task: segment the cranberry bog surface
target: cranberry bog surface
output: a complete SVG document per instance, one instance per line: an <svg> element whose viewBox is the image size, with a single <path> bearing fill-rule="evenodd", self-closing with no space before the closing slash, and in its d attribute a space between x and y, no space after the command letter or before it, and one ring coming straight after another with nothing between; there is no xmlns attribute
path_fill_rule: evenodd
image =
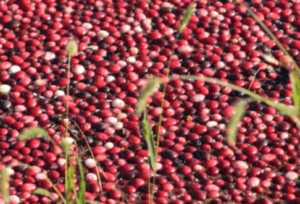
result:
<svg viewBox="0 0 300 204"><path fill-rule="evenodd" d="M108 0L0 0L0 157L1 183L0 204L51 204L58 203L149 204L249 203L262 204L300 204L300 143L299 121L300 89L299 71L300 59L300 0L225 0L221 1L209 0L151 0L112 1Z"/></svg>

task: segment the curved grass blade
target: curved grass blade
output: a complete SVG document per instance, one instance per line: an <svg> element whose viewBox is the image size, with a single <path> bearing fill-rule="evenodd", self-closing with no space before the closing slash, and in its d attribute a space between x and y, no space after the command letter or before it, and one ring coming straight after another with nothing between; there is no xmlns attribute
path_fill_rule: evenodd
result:
<svg viewBox="0 0 300 204"><path fill-rule="evenodd" d="M41 188L37 188L34 192L34 194L45 196L51 198L52 201L53 199L49 191Z"/></svg>
<svg viewBox="0 0 300 204"><path fill-rule="evenodd" d="M96 160L94 155L89 144L85 135L77 123L72 118L71 120L79 130L83 136L87 145L88 149L91 154L92 158L96 161L97 165L97 169L99 167L100 169L100 166L97 160ZM97 176L98 180L98 182L100 186L101 192L102 190L102 184L100 176L99 171L96 171Z"/></svg>
<svg viewBox="0 0 300 204"><path fill-rule="evenodd" d="M7 169L5 168L4 167L1 171L1 191L3 199L5 203L9 203L9 192L6 186L7 180L8 180Z"/></svg>
<svg viewBox="0 0 300 204"><path fill-rule="evenodd" d="M66 200L65 199L60 192L49 178L46 178L47 182L48 182L52 184L52 187L54 190L59 196L62 200L64 204L65 203L66 204Z"/></svg>
<svg viewBox="0 0 300 204"><path fill-rule="evenodd" d="M185 14L178 29L178 32L181 33L182 33L186 25L189 21L193 12L194 8L194 5L190 5Z"/></svg>
<svg viewBox="0 0 300 204"><path fill-rule="evenodd" d="M162 83L162 79L161 79L157 77L152 79L151 79L147 82L146 87L142 89L137 103L137 115L139 115L139 117L145 108L146 106L146 101L147 97L149 97L153 94L160 83Z"/></svg>
<svg viewBox="0 0 300 204"><path fill-rule="evenodd" d="M80 189L78 195L79 193L79 203L84 204L85 204L86 200L85 195L86 191L86 187L84 174L83 167L81 162L81 158L76 155L77 160L79 168L80 174Z"/></svg>
<svg viewBox="0 0 300 204"><path fill-rule="evenodd" d="M239 3L246 8L247 12L251 13L250 14L257 22L268 34L272 39L273 40L275 41L277 45L284 53L284 54L292 59L291 55L290 55L282 45L280 42L275 36L263 22L259 19L255 13L241 2L242 1L237 1L237 3ZM299 67L295 61L296 60L292 60L292 63L297 70L299 72L300 72L300 68Z"/></svg>
<svg viewBox="0 0 300 204"><path fill-rule="evenodd" d="M293 86L292 91L292 95L293 101L295 105L298 109L298 113L299 113L300 101L300 80L299 75L295 72L297 71L291 71L289 75L290 75L291 82Z"/></svg>
<svg viewBox="0 0 300 204"><path fill-rule="evenodd" d="M25 131L24 130L18 138L18 139L22 141L23 140L29 139L29 138L37 136L50 137L47 131L41 128L37 127L33 128L28 129L30 130Z"/></svg>
<svg viewBox="0 0 300 204"><path fill-rule="evenodd" d="M249 96L258 101L264 102L265 103L280 111L282 114L287 115L291 117L293 117L297 115L297 108L293 106L284 104L282 103L276 103L270 100L255 93L248 90L234 85L227 82L222 81L217 79L206 77L202 77L187 75L179 75L181 76L175 78L171 77L170 76L170 80L179 79L187 79L202 80L206 82L212 82L222 86L225 86L231 88L235 90L243 93Z"/></svg>
<svg viewBox="0 0 300 204"><path fill-rule="evenodd" d="M234 144L236 140L236 135L238 127L238 125L237 125L243 115L245 111L245 109L246 103L243 101L239 102L235 105L236 112L231 118L228 128L227 136L227 140L229 143L230 144Z"/></svg>
<svg viewBox="0 0 300 204"><path fill-rule="evenodd" d="M151 165L154 171L156 170L156 155L155 151L154 138L152 132L147 115L146 110L144 110L144 118L142 122L142 126L143 134L145 138L147 144L148 150L150 157L150 159Z"/></svg>

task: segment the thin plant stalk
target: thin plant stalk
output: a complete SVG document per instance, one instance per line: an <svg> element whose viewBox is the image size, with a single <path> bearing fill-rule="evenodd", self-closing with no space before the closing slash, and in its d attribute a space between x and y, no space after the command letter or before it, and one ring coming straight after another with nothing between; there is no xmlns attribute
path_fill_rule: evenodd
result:
<svg viewBox="0 0 300 204"><path fill-rule="evenodd" d="M175 45L177 42L180 34L182 33L185 26L189 21L191 17L194 6L192 5L187 9L186 14L185 14L177 31L177 33L174 44L173 45ZM158 131L156 145L155 157L155 161L157 161L159 144L160 132L162 120L162 113L161 111L159 118L158 127ZM169 61L168 60L168 64L166 76L168 77L170 72L170 68L173 54L174 54L174 47L175 46L173 46ZM163 94L161 104L161 108L163 111L163 107L165 96L167 83L164 83L163 90ZM153 181L153 185L155 184L156 172L156 164L155 164ZM154 191L152 191L152 198L154 194Z"/></svg>
<svg viewBox="0 0 300 204"><path fill-rule="evenodd" d="M71 57L78 52L78 44L74 41L76 40L72 40L67 43L66 48L68 55L68 66L67 81L66 96L67 94L66 109L66 117L67 121L66 128L66 136L68 133L68 128L69 116L68 118L69 110L69 93L70 75L71 61ZM66 160L65 181L65 187L67 190L67 184L68 178L67 180L68 174L68 155L66 155Z"/></svg>
<svg viewBox="0 0 300 204"><path fill-rule="evenodd" d="M92 157L97 164L97 168L98 166L98 161L96 160L94 155L88 142L85 135L79 126L75 121L71 119L71 120L79 130L83 136L90 152ZM102 190L102 184L99 172L98 173L98 169L96 172L98 179L98 181L100 186L101 192ZM105 177L105 174L104 175Z"/></svg>
<svg viewBox="0 0 300 204"><path fill-rule="evenodd" d="M267 33L276 43L279 48L284 52L284 54L292 59L292 63L298 72L300 73L300 69L296 62L295 62L291 56L286 50L280 42L275 36L263 22L258 18L256 14L243 3L239 0L237 0L237 2L246 8L247 12L251 13L250 14L257 22Z"/></svg>
<svg viewBox="0 0 300 204"><path fill-rule="evenodd" d="M65 204L66 202L66 200L65 199L56 187L49 178L46 178L46 179L50 184L51 182L51 184L53 188Z"/></svg>

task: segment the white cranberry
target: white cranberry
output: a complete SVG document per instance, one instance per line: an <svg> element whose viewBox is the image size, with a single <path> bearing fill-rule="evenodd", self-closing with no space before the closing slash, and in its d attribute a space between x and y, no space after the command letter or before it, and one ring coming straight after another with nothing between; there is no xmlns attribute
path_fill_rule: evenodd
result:
<svg viewBox="0 0 300 204"><path fill-rule="evenodd" d="M115 77L111 75L108 75L105 79L106 83L110 83L114 81L115 81Z"/></svg>
<svg viewBox="0 0 300 204"><path fill-rule="evenodd" d="M64 94L66 93L62 90L59 90L55 91L55 96L58 97L66 95Z"/></svg>
<svg viewBox="0 0 300 204"><path fill-rule="evenodd" d="M119 120L123 120L121 119L127 118L127 114L125 113L119 113L117 116L118 121Z"/></svg>
<svg viewBox="0 0 300 204"><path fill-rule="evenodd" d="M124 128L123 127L123 123L121 122L117 122L114 124L114 128L117 130Z"/></svg>
<svg viewBox="0 0 300 204"><path fill-rule="evenodd" d="M104 37L104 38L109 36L109 33L108 32L104 30L100 30L97 35L99 35L103 37Z"/></svg>
<svg viewBox="0 0 300 204"><path fill-rule="evenodd" d="M85 164L88 168L92 168L96 167L96 161L93 159L90 158L85 160Z"/></svg>
<svg viewBox="0 0 300 204"><path fill-rule="evenodd" d="M143 30L141 26L136 26L134 29L135 32L138 33L143 32Z"/></svg>
<svg viewBox="0 0 300 204"><path fill-rule="evenodd" d="M35 176L36 180L45 180L47 178L47 174L43 173L39 173Z"/></svg>
<svg viewBox="0 0 300 204"><path fill-rule="evenodd" d="M76 74L83 74L85 71L85 69L83 65L78 64L76 65L72 68L72 71Z"/></svg>
<svg viewBox="0 0 300 204"><path fill-rule="evenodd" d="M112 103L112 106L115 108L121 109L125 107L125 102L123 100L119 99L115 99Z"/></svg>
<svg viewBox="0 0 300 204"><path fill-rule="evenodd" d="M126 60L128 63L135 63L136 62L136 58L133 56L128 57Z"/></svg>
<svg viewBox="0 0 300 204"><path fill-rule="evenodd" d="M73 144L74 143L74 139L70 137L66 137L65 140L68 144Z"/></svg>
<svg viewBox="0 0 300 204"><path fill-rule="evenodd" d="M57 161L57 164L60 166L64 166L66 162L67 161L63 158L59 158Z"/></svg>
<svg viewBox="0 0 300 204"><path fill-rule="evenodd" d="M2 84L1 86L0 84L0 93L6 94L4 93L9 93L10 89L11 91L11 86L10 86L6 84Z"/></svg>
<svg viewBox="0 0 300 204"><path fill-rule="evenodd" d="M109 117L105 119L104 122L110 124L114 124L119 121L118 120L116 117L115 117Z"/></svg>
<svg viewBox="0 0 300 204"><path fill-rule="evenodd" d="M21 202L19 197L15 195L10 195L9 198L9 203L12 204L19 204Z"/></svg>
<svg viewBox="0 0 300 204"><path fill-rule="evenodd" d="M219 124L215 121L210 121L206 123L206 126L209 128L217 126Z"/></svg>
<svg viewBox="0 0 300 204"><path fill-rule="evenodd" d="M89 173L85 175L87 176L85 178L87 182L92 183L96 183L97 181L97 175L93 173Z"/></svg>
<svg viewBox="0 0 300 204"><path fill-rule="evenodd" d="M46 52L42 57L42 59L46 61L50 61L56 58L56 54L52 52Z"/></svg>
<svg viewBox="0 0 300 204"><path fill-rule="evenodd" d="M108 150L113 148L114 146L115 145L111 142L107 142L105 145L105 146Z"/></svg>
<svg viewBox="0 0 300 204"><path fill-rule="evenodd" d="M286 173L285 176L287 180L294 180L298 179L298 174L296 172L290 171Z"/></svg>
<svg viewBox="0 0 300 204"><path fill-rule="evenodd" d="M21 70L20 66L16 65L14 65L10 67L8 71L9 74L14 74L20 71L21 71Z"/></svg>
<svg viewBox="0 0 300 204"><path fill-rule="evenodd" d="M85 22L85 23L82 24L82 26L88 30L92 29L93 27L94 26L90 23Z"/></svg>

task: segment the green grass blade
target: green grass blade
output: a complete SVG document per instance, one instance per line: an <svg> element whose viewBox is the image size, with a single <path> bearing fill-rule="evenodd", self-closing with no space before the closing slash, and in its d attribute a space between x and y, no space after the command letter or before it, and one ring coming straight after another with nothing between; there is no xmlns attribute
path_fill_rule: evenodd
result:
<svg viewBox="0 0 300 204"><path fill-rule="evenodd" d="M154 171L155 171L156 167L156 155L155 150L154 139L150 125L148 120L146 111L144 111L144 118L142 122L142 126L143 134L145 138L147 144L149 155L150 155L150 159L151 165Z"/></svg>
<svg viewBox="0 0 300 204"><path fill-rule="evenodd" d="M237 1L239 3L246 8L247 12L251 13L250 14L257 22L268 34L272 39L273 40L274 40L279 48L283 51L285 55L290 57L292 59L292 58L288 52L286 50L275 36L263 22L259 19L255 13L241 2ZM292 62L292 63L297 70L299 73L300 71L300 69L296 62L293 59Z"/></svg>
<svg viewBox="0 0 300 204"><path fill-rule="evenodd" d="M298 109L298 113L299 113L300 101L300 79L296 71L291 71L289 75L290 75L291 82L293 86L292 91L292 95L293 101L295 105Z"/></svg>
<svg viewBox="0 0 300 204"><path fill-rule="evenodd" d="M139 115L139 117L145 108L146 106L146 101L147 97L150 97L153 93L154 95L155 90L162 81L162 79L156 77L156 78L151 79L147 81L146 87L141 90L139 98L137 104L137 115Z"/></svg>
<svg viewBox="0 0 300 204"><path fill-rule="evenodd" d="M215 83L219 85L224 86L231 88L236 91L238 91L244 93L249 96L258 101L264 102L265 103L280 111L282 114L287 115L293 117L297 115L297 108L293 106L284 104L282 103L276 103L270 100L255 93L248 90L234 85L227 82L221 81L217 79L206 77L202 77L187 75L179 75L181 76L175 78L171 77L170 76L170 80L178 79L187 79L202 80L206 82Z"/></svg>
<svg viewBox="0 0 300 204"><path fill-rule="evenodd" d="M236 140L236 135L238 127L237 125L243 115L245 111L245 110L246 103L243 101L240 102L239 102L235 105L236 113L232 116L228 127L227 140L230 144L234 144L234 143Z"/></svg>
<svg viewBox="0 0 300 204"><path fill-rule="evenodd" d="M65 199L60 192L49 178L46 178L47 181L52 184L52 187L54 190L59 196L59 197L64 201L62 202L66 204L66 200Z"/></svg>
<svg viewBox="0 0 300 204"><path fill-rule="evenodd" d="M83 167L81 162L81 158L76 155L77 160L80 172L80 189L78 195L79 193L79 203L84 204L85 204L86 200L85 195L86 191L86 187L84 174Z"/></svg>
<svg viewBox="0 0 300 204"><path fill-rule="evenodd" d="M39 188L37 188L34 192L34 194L45 196L51 198L53 201L53 199L49 191L45 189Z"/></svg>
<svg viewBox="0 0 300 204"><path fill-rule="evenodd" d="M62 137L61 139L62 143L62 147L64 152L66 155L70 155L71 153L70 147L68 143L66 142L65 138Z"/></svg>
<svg viewBox="0 0 300 204"><path fill-rule="evenodd" d="M6 189L6 184L8 179L7 170L8 169L4 168L1 171L1 191L3 199L5 203L9 203L9 192L7 187Z"/></svg>
<svg viewBox="0 0 300 204"><path fill-rule="evenodd" d="M194 8L194 5L190 5L185 14L178 29L178 32L181 33L182 33L186 25L189 21L193 12Z"/></svg>
<svg viewBox="0 0 300 204"><path fill-rule="evenodd" d="M47 131L41 128L37 127L33 128L28 129L30 130L25 131L24 130L18 138L18 139L22 141L23 140L30 139L28 138L34 137L39 135L45 137L49 137L49 135Z"/></svg>
<svg viewBox="0 0 300 204"><path fill-rule="evenodd" d="M100 169L100 166L97 160L96 160L94 155L88 142L85 135L82 130L81 130L79 126L76 122L77 121L75 121L71 119L71 120L79 130L83 136L84 138L90 153L91 153L92 158L97 162L97 168L99 167ZM100 186L101 192L102 190L102 184L100 176L99 171L96 171L97 176L98 180L98 182Z"/></svg>
<svg viewBox="0 0 300 204"><path fill-rule="evenodd" d="M87 200L84 202L88 203L92 203L103 204L103 203L97 201L91 200Z"/></svg>
<svg viewBox="0 0 300 204"><path fill-rule="evenodd" d="M66 189L66 197L65 195L67 203L69 203L70 199L71 191L72 193L73 188L75 188L74 183L75 167L75 165L71 163L73 163L73 161L70 161L71 164L69 168L68 167L67 176L68 178L66 182L67 182Z"/></svg>

